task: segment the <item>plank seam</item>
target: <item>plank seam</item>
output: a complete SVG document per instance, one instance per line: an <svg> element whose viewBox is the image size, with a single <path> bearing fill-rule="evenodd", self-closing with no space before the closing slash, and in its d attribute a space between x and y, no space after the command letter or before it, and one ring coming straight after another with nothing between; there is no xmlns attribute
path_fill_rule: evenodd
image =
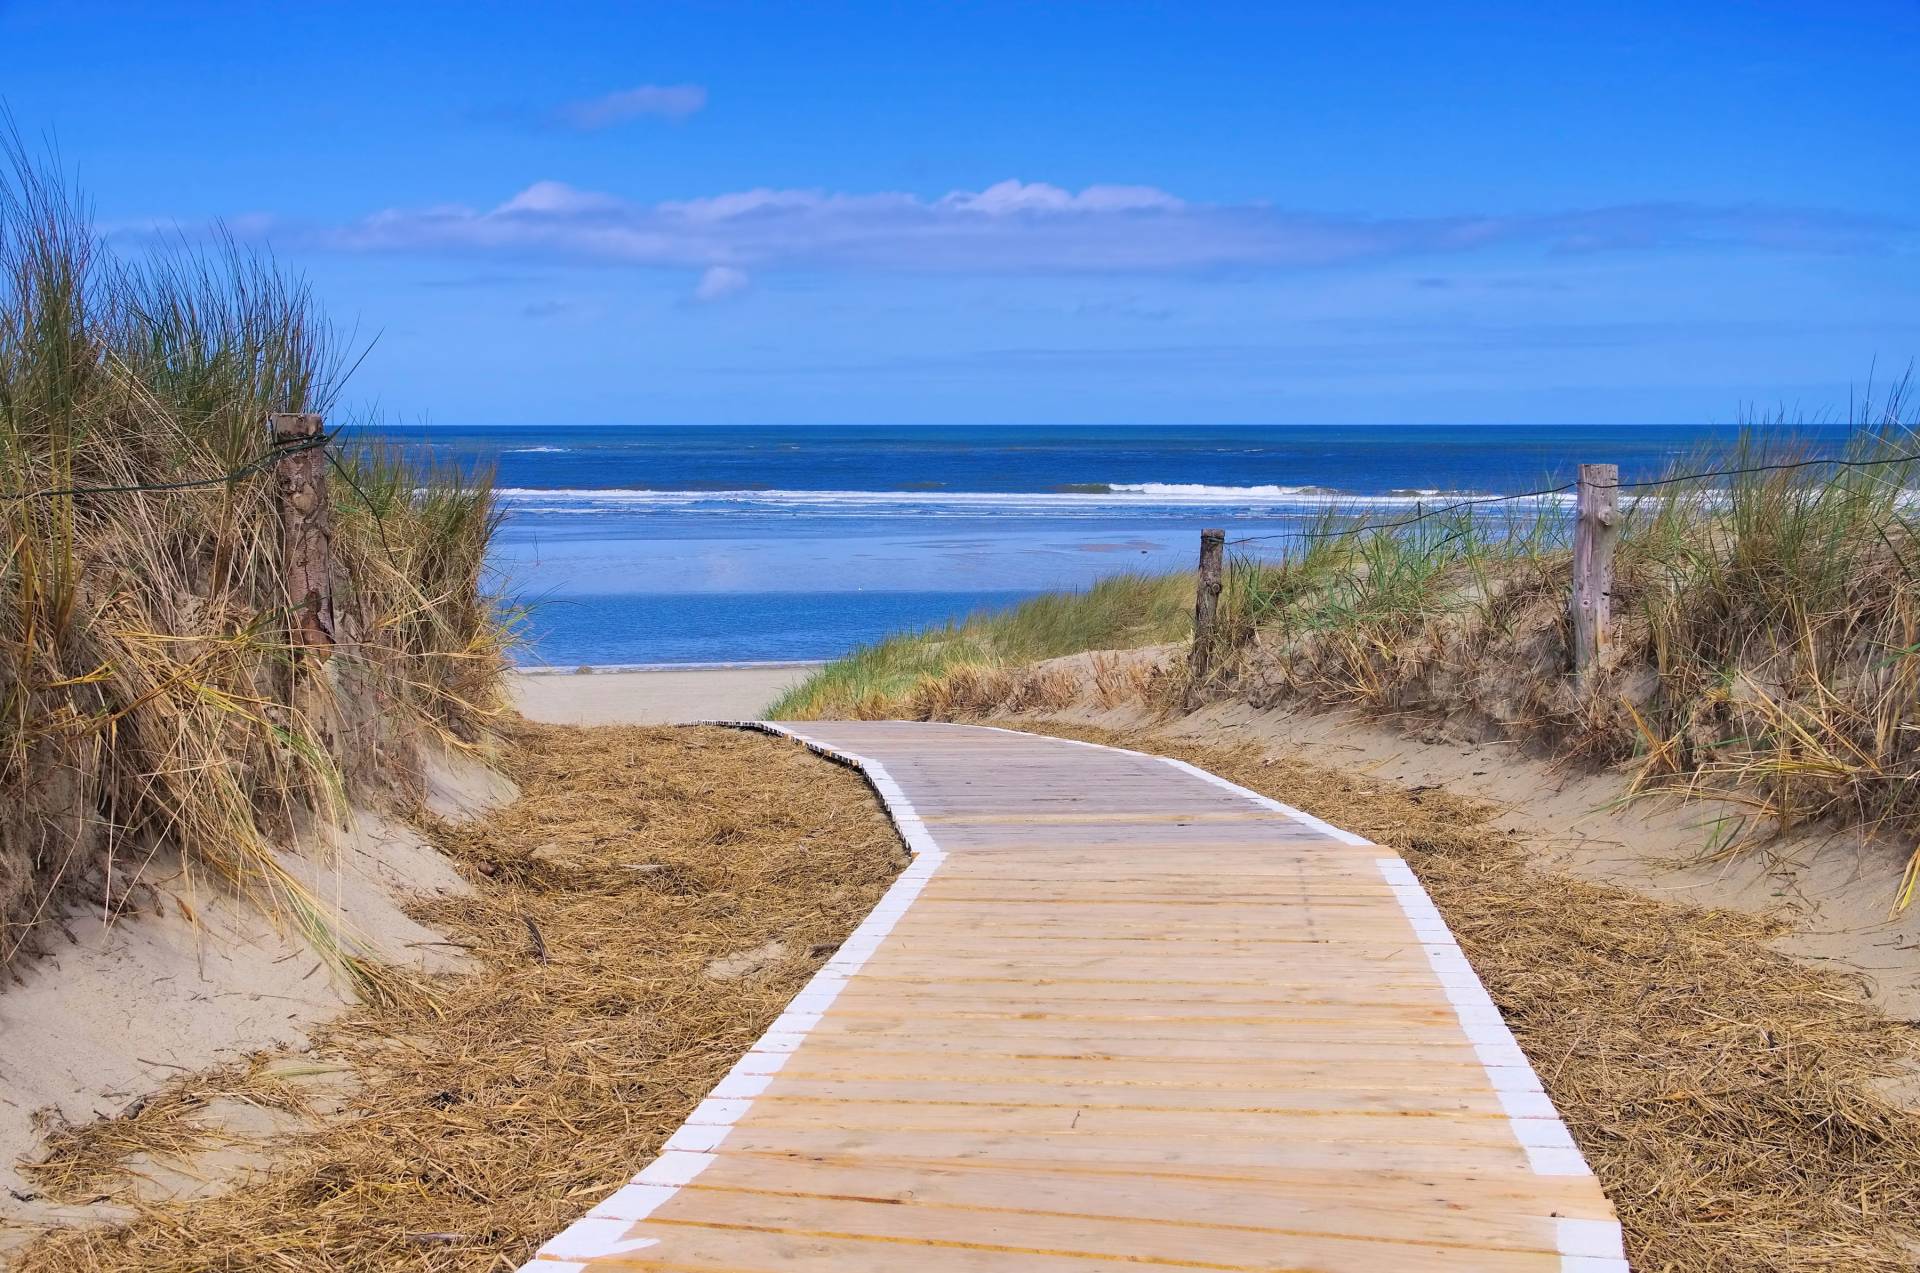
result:
<svg viewBox="0 0 1920 1273"><path fill-rule="evenodd" d="M590 1260L639 1251L658 1244L658 1239L630 1239L630 1231L709 1167L735 1124L744 1116L848 982L870 958L945 859L904 792L881 764L858 754L827 746L779 724L754 721L708 721L699 723L754 730L792 739L819 755L858 770L873 787L913 858L863 921L667 1141L655 1159L623 1186L538 1249L533 1258L520 1266L520 1273L584 1273Z"/></svg>

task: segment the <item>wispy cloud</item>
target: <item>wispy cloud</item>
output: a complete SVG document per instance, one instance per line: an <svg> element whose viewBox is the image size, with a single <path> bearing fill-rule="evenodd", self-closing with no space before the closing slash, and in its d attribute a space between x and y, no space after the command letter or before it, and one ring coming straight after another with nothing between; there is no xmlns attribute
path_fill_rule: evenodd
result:
<svg viewBox="0 0 1920 1273"><path fill-rule="evenodd" d="M569 127L585 131L597 131L644 117L682 120L698 112L706 106L708 98L707 89L697 85L653 85L649 84L565 104L554 113L557 121Z"/></svg>
<svg viewBox="0 0 1920 1273"><path fill-rule="evenodd" d="M352 224L308 231L300 236L345 251L442 252L530 260L570 260L732 271L825 268L902 272L1154 273L1336 266L1403 257L1442 257L1516 246L1557 253L1741 247L1814 253L1876 250L1909 233L1909 226L1835 211L1664 203L1569 210L1542 214L1375 218L1293 212L1262 204L1198 204L1150 186L1096 184L1074 192L1055 185L1008 180L977 191L956 191L934 198L895 192L859 193L761 188L692 199L641 203L552 181L537 182L489 209L454 206L388 209Z"/></svg>
<svg viewBox="0 0 1920 1273"><path fill-rule="evenodd" d="M749 284L749 275L743 270L729 266L716 265L710 267L702 274L692 294L692 300L703 303L711 303L734 296L745 290Z"/></svg>

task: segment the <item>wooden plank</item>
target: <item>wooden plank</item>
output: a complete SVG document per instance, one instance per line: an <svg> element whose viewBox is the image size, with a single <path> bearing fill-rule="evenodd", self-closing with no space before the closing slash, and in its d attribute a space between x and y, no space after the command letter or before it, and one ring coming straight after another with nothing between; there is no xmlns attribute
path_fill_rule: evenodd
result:
<svg viewBox="0 0 1920 1273"><path fill-rule="evenodd" d="M1322 1058L1286 1058L1257 1055L1220 1058L1170 1068L1161 1058L1075 1055L1000 1057L995 1056L837 1050L806 1048L795 1054L781 1071L783 1092L788 1083L870 1081L959 1082L1104 1090L1142 1090L1254 1092L1279 1089L1311 1095L1323 1091L1430 1090L1443 1095L1475 1089L1480 1065L1468 1049L1446 1054L1429 1051L1410 1057L1329 1060Z"/></svg>
<svg viewBox="0 0 1920 1273"><path fill-rule="evenodd" d="M900 1204L1000 1207L1094 1216L1121 1214L1140 1218L1203 1224L1246 1222L1245 1211L1256 1213L1250 1223L1263 1227L1347 1231L1314 1218L1360 1215L1418 1216L1427 1236L1448 1242L1533 1249L1538 1219L1576 1214L1588 1187L1570 1182L1536 1184L1521 1177L1439 1172L1413 1174L1255 1169L1233 1174L1093 1166L1012 1166L1002 1163L940 1163L922 1158L801 1158L745 1155L730 1157L693 1187L866 1198ZM1495 1199L1497 1219L1482 1231L1463 1199Z"/></svg>
<svg viewBox="0 0 1920 1273"><path fill-rule="evenodd" d="M1399 1140L1379 1138L1345 1141L1307 1137L1284 1140L1253 1136L1069 1135L1048 1131L859 1128L745 1124L735 1128L722 1145L722 1159L737 1153L796 1155L915 1157L935 1162L1007 1163L1028 1166L1068 1165L1218 1171L1234 1174L1270 1168L1416 1174L1424 1172L1531 1175L1524 1152L1516 1145Z"/></svg>
<svg viewBox="0 0 1920 1273"><path fill-rule="evenodd" d="M1287 996L1287 986L1265 981L1256 991L1212 990L1195 986L1120 985L1100 980L1074 985L1015 979L958 981L942 979L896 980L863 978L842 992L834 1005L837 1014L865 1015L896 1013L900 994L910 993L936 1013L991 1013L1043 1011L1099 1015L1118 1012L1131 1016L1167 1014L1188 1017L1228 1017L1276 1010L1349 1012L1360 1006L1427 1008L1430 1004L1419 983L1356 979L1341 987L1328 984L1301 986L1297 995Z"/></svg>
<svg viewBox="0 0 1920 1273"><path fill-rule="evenodd" d="M1027 1035L1012 1037L981 1034L970 1031L922 1032L917 1035L828 1033L810 1032L802 1050L964 1056L976 1055L1033 1059L1086 1057L1137 1058L1182 1064L1252 1058L1288 1061L1324 1061L1341 1063L1378 1057L1385 1049L1407 1057L1455 1060L1474 1058L1474 1047L1459 1035L1413 1040L1395 1031L1376 1031L1356 1037L1332 1038L1322 1036L1263 1042L1257 1047L1208 1038L1127 1038L1102 1032L1072 1036Z"/></svg>
<svg viewBox="0 0 1920 1273"><path fill-rule="evenodd" d="M913 1161L909 1173L899 1169L906 1164L761 1158L699 1179L692 1190L858 1200L891 1205L995 1213L1018 1213L1097 1220L1120 1218L1178 1228L1230 1228L1252 1233L1350 1235L1415 1220L1420 1238L1439 1245L1541 1251L1555 1250L1548 1205L1528 1192L1512 1191L1504 1197L1511 1210L1486 1223L1457 1204L1492 1187L1484 1178L1437 1174L1429 1178L1393 1181L1393 1190L1365 1189L1376 1182L1350 1176L1332 1180L1298 1173L1273 1178L1209 1180L1171 1176L1128 1176L1064 1170L976 1169ZM707 1198L705 1210L717 1210L731 1199Z"/></svg>
<svg viewBox="0 0 1920 1273"><path fill-rule="evenodd" d="M983 1074L965 1075L812 1079L784 1074L777 1090L762 1095L756 1106L863 1103L957 1106L1013 1105L1081 1110L1100 1107L1158 1111L1193 1110L1265 1114L1280 1112L1302 1115L1341 1112L1385 1113L1438 1113L1505 1118L1496 1094L1460 1082L1461 1076L1448 1069L1437 1082L1420 1082L1407 1073L1368 1083L1347 1073L1311 1087L1293 1081L1258 1083L1238 1075L1233 1083L1192 1086L1068 1082L1057 1073L996 1079Z"/></svg>
<svg viewBox="0 0 1920 1273"><path fill-rule="evenodd" d="M1038 1257L1128 1261L1129 1265L1244 1270L1362 1267L1419 1273L1472 1267L1485 1273L1538 1273L1559 1268L1558 1254L1537 1247L1552 1241L1552 1224L1539 1222L1536 1250L1503 1250L1480 1243L1445 1244L1431 1239L1401 1216L1403 1226L1371 1225L1372 1233L1355 1234L1291 1231L1275 1227L1148 1220L1125 1216L1100 1216L1092 1223L1084 1216L1026 1210L904 1205L858 1199L755 1193L716 1198L711 1191L691 1191L636 1232L679 1244L706 1243L723 1234L750 1250L748 1234L758 1235L785 1254L783 1241L866 1243L872 1264L844 1264L837 1267L902 1270L932 1267L926 1260L965 1252L998 1255L1002 1269ZM1205 1251L1204 1263L1193 1258L1196 1247ZM1393 1227L1405 1227L1405 1237L1390 1233ZM1355 1224L1368 1224L1368 1216L1356 1215ZM857 1258L851 1245L843 1258Z"/></svg>
<svg viewBox="0 0 1920 1273"><path fill-rule="evenodd" d="M1084 1251L1085 1239L1065 1249L1041 1250L1011 1242L974 1238L917 1240L789 1229L742 1219L731 1227L641 1226L633 1231L642 1240L662 1243L656 1250L594 1260L589 1268L664 1273L1005 1273L1010 1269L1044 1273L1140 1273L1157 1268L1223 1270L1227 1273L1292 1273L1339 1268L1342 1264L1285 1262L1282 1253L1249 1265L1187 1259L1171 1262L1126 1255L1103 1255ZM1392 1273L1550 1273L1561 1269L1558 1258L1528 1253L1489 1253L1430 1248L1425 1252L1396 1250L1390 1259L1375 1251L1343 1251L1348 1267Z"/></svg>

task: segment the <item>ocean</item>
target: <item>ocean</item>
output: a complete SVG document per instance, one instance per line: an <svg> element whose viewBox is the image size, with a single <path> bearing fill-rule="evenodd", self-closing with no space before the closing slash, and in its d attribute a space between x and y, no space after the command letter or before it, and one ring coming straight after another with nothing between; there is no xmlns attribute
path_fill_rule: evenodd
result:
<svg viewBox="0 0 1920 1273"><path fill-rule="evenodd" d="M1284 551L1285 537L1334 504L1409 510L1471 496L1531 491L1570 482L1579 462L1617 462L1626 481L1646 478L1735 440L1737 429L1708 426L1377 426L425 427L381 429L382 436L445 462L495 465L506 519L494 553L492 587L527 612L520 663L553 666L747 663L827 659L885 635L1012 604L1044 590L1084 587L1108 572L1190 568L1203 526L1224 525L1232 535L1280 535L1262 548ZM1815 449L1838 445L1846 429L1814 426L1795 435Z"/></svg>

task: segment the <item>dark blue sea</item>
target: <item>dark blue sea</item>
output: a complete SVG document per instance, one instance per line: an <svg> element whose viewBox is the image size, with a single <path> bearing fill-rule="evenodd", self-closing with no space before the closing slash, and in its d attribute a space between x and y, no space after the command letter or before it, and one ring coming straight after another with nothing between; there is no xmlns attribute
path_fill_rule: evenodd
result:
<svg viewBox="0 0 1920 1273"><path fill-rule="evenodd" d="M826 659L888 634L1015 603L1042 590L1083 587L1110 571L1185 568L1194 560L1200 528L1219 524L1235 535L1279 535L1262 549L1283 552L1287 536L1332 506L1409 510L1469 496L1529 492L1570 482L1579 462L1617 462L1627 482L1710 461L1739 436L1732 426L610 427L387 428L382 435L448 463L494 465L507 517L494 557L496 590L529 610L520 662L568 666L724 663ZM1825 452L1842 443L1844 426L1798 428L1804 446Z"/></svg>

